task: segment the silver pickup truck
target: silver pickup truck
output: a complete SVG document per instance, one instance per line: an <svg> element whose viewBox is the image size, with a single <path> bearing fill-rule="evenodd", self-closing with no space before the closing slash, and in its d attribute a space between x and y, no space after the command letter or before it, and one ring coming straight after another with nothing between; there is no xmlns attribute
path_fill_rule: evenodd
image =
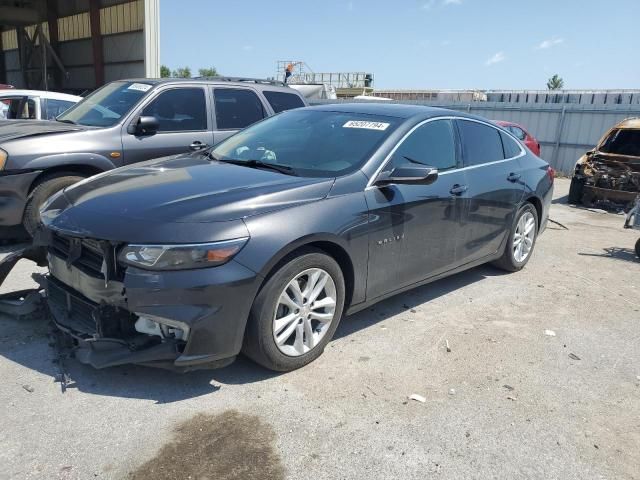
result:
<svg viewBox="0 0 640 480"><path fill-rule="evenodd" d="M274 81L223 77L192 79L134 79L111 82L93 93L52 121L0 121L0 221L1 235L6 238L23 228L31 235L39 221L39 210L48 197L67 186L98 173L129 164L159 157L206 149L247 126L284 110L306 106L305 98L295 90Z"/></svg>

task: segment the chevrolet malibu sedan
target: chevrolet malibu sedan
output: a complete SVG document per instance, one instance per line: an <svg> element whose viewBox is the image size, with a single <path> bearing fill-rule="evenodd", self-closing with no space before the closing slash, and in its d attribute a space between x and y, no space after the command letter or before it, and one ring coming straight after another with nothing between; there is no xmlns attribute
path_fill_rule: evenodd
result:
<svg viewBox="0 0 640 480"><path fill-rule="evenodd" d="M297 109L263 120L205 151L169 157L113 170L75 184L51 198L41 211L42 224L35 241L46 249L49 274L46 278L47 301L55 324L73 338L77 359L98 368L131 363L185 370L227 365L241 352L267 368L279 371L295 370L319 357L344 316L393 295L489 261L508 272L522 269L532 257L537 237L546 225L553 186L553 171L546 162L526 151L512 134L479 117L428 107L381 104L344 104Z"/></svg>

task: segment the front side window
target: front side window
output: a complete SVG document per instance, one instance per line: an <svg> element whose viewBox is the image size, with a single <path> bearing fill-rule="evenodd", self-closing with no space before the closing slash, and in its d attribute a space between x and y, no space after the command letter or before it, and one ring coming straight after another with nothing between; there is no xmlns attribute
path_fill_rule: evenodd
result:
<svg viewBox="0 0 640 480"><path fill-rule="evenodd" d="M458 120L459 129L463 148L465 162L465 166L472 166L505 159L499 130L485 124L477 122L465 120Z"/></svg>
<svg viewBox="0 0 640 480"><path fill-rule="evenodd" d="M313 110L292 110L269 118L230 137L221 143L210 152L216 159L240 162L253 160L291 168L294 175L313 177L337 177L354 171L364 164L401 121L397 118L374 115L344 112L333 112Z"/></svg>
<svg viewBox="0 0 640 480"><path fill-rule="evenodd" d="M74 105L74 102L56 99L41 98L41 105L42 119L53 120L58 116L67 110Z"/></svg>
<svg viewBox="0 0 640 480"><path fill-rule="evenodd" d="M257 96L253 91L244 89L233 89L221 88L214 90L215 107L217 127L219 130L236 129L242 129L264 118L264 110L261 102Z"/></svg>
<svg viewBox="0 0 640 480"><path fill-rule="evenodd" d="M436 120L424 124L411 133L400 145L393 156L394 166L405 163L418 163L437 168L439 171L450 169L456 167L456 155L455 138L453 124L450 120Z"/></svg>
<svg viewBox="0 0 640 480"><path fill-rule="evenodd" d="M56 119L60 121L88 126L107 127L115 125L124 116L152 89L152 85L138 82L124 82L116 81L108 84L97 90L72 107Z"/></svg>
<svg viewBox="0 0 640 480"><path fill-rule="evenodd" d="M640 130L630 129L618 129L611 132L600 147L600 151L604 153L623 155L634 156L640 157Z"/></svg>
<svg viewBox="0 0 640 480"><path fill-rule="evenodd" d="M296 94L273 91L263 91L263 93L276 114L283 111L303 107L305 106L301 98Z"/></svg>
<svg viewBox="0 0 640 480"><path fill-rule="evenodd" d="M207 130L206 105L205 93L203 88L180 88L163 91L144 108L141 114L143 116L155 116L159 123L159 127L158 132L199 131Z"/></svg>

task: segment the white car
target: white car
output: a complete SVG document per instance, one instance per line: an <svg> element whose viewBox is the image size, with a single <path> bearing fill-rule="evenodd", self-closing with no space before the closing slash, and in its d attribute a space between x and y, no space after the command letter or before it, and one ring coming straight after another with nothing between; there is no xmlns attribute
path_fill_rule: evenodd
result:
<svg viewBox="0 0 640 480"><path fill-rule="evenodd" d="M56 116L62 113L73 105L79 102L83 98L78 96L61 93L45 91L31 90L8 89L6 90L0 90L0 120L11 119L54 120Z"/></svg>

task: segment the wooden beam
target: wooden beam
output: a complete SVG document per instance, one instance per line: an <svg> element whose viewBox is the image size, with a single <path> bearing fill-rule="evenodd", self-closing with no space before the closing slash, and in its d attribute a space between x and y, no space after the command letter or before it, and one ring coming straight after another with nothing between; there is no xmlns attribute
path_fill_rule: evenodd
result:
<svg viewBox="0 0 640 480"><path fill-rule="evenodd" d="M104 73L104 61L102 35L100 27L100 7L99 0L90 0L90 22L93 53L94 70L96 83L95 88L99 87L103 85L105 80Z"/></svg>

